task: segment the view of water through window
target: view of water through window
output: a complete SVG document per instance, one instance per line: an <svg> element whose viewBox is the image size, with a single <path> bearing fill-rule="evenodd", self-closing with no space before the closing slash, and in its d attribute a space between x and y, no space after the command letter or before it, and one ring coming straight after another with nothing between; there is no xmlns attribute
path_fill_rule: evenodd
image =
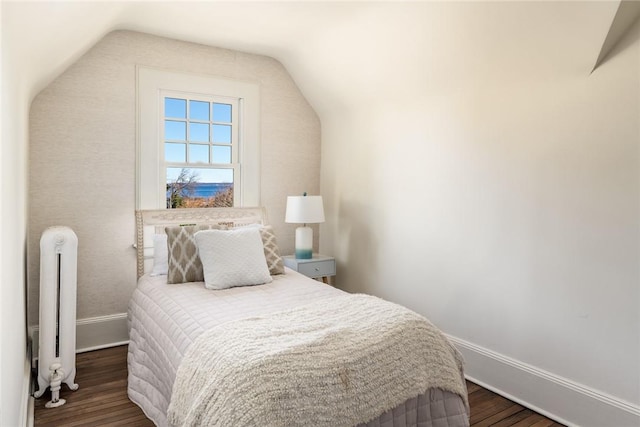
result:
<svg viewBox="0 0 640 427"><path fill-rule="evenodd" d="M166 198L167 208L216 207L228 207L234 205L234 177L238 160L234 158L234 145L237 145L237 124L234 120L234 105L230 103L217 102L175 97L164 97L164 133L163 137L166 174Z"/></svg>

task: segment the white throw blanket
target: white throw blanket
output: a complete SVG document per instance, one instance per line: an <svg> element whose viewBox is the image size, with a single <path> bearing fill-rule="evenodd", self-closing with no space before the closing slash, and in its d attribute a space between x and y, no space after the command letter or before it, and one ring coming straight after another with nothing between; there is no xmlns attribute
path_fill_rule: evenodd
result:
<svg viewBox="0 0 640 427"><path fill-rule="evenodd" d="M466 401L461 356L436 327L423 317L403 307L371 296L343 294L324 300L321 305L309 305L271 315L228 322L205 332L189 347L177 372L167 418L172 424L182 426L350 426L370 421L386 411L434 387L458 394Z"/></svg>

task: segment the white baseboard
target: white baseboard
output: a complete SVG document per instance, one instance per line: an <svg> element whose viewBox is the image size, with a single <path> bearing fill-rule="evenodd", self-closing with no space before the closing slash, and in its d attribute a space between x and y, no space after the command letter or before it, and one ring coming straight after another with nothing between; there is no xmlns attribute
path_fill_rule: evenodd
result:
<svg viewBox="0 0 640 427"><path fill-rule="evenodd" d="M110 347L127 344L129 339L128 335L127 320L127 313L120 313L112 315L81 319L78 319L76 323L76 350L78 353ZM38 356L39 343L38 339L39 335L39 329L37 325L30 327L30 334L32 338L34 359Z"/></svg>
<svg viewBox="0 0 640 427"><path fill-rule="evenodd" d="M29 396L28 399L28 406L27 419L25 425L27 427L33 427L35 423L35 412L34 414L35 406L35 400L33 396Z"/></svg>
<svg viewBox="0 0 640 427"><path fill-rule="evenodd" d="M632 427L640 426L640 406L631 403L567 379L452 336L446 335L460 351L466 360L465 373L469 380L520 404L568 426L599 427L603 426Z"/></svg>
<svg viewBox="0 0 640 427"><path fill-rule="evenodd" d="M33 399L31 396L31 364L27 357L24 362L24 368L23 383L21 397L22 397L20 411L21 416L22 418L19 423L20 426L31 427L34 425L34 412Z"/></svg>

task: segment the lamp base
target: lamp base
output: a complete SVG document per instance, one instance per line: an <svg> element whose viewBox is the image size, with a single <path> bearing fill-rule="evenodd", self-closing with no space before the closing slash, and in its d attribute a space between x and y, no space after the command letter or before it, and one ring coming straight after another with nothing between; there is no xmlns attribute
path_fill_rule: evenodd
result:
<svg viewBox="0 0 640 427"><path fill-rule="evenodd" d="M305 225L306 226L297 227L295 237L295 255L296 259L312 259L313 237L313 233L311 228Z"/></svg>
<svg viewBox="0 0 640 427"><path fill-rule="evenodd" d="M295 252L295 258L298 259L312 259L312 249L296 249Z"/></svg>

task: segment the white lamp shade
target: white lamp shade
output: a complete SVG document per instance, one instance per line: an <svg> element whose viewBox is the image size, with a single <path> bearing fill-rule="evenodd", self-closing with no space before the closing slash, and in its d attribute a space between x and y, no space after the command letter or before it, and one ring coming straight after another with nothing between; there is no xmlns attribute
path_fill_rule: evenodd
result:
<svg viewBox="0 0 640 427"><path fill-rule="evenodd" d="M288 196L286 209L285 220L286 223L300 223L304 224L317 223L321 223L325 221L323 206L322 196Z"/></svg>

